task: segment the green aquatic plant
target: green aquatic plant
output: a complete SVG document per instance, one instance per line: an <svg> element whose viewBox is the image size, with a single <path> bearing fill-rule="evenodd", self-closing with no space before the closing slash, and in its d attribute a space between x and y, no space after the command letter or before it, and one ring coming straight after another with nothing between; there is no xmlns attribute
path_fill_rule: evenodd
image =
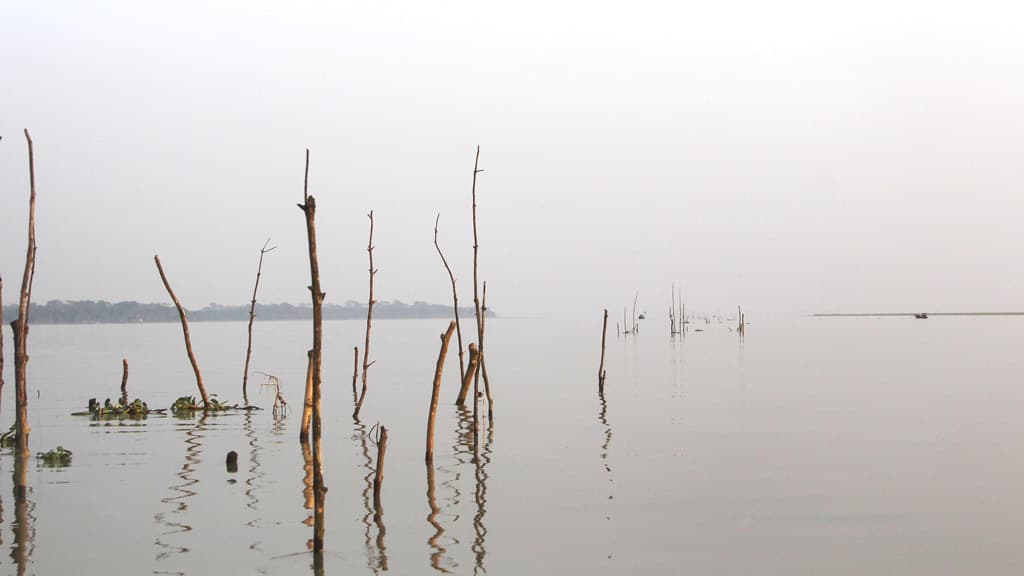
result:
<svg viewBox="0 0 1024 576"><path fill-rule="evenodd" d="M88 411L78 412L73 413L73 415L90 415L97 418L122 417L142 418L151 413L159 413L164 410L153 410L148 407L147 403L138 398L127 404L120 399L114 404L108 397L103 404L98 403L95 398L89 400Z"/></svg>
<svg viewBox="0 0 1024 576"><path fill-rule="evenodd" d="M62 446L57 446L57 447L47 452L41 452L37 453L37 459L41 460L45 466L60 467L70 465L72 457L72 452L66 449Z"/></svg>
<svg viewBox="0 0 1024 576"><path fill-rule="evenodd" d="M7 432L3 433L0 437L0 448L11 448L15 446L16 440L16 433L15 424L12 424Z"/></svg>
<svg viewBox="0 0 1024 576"><path fill-rule="evenodd" d="M238 407L235 405L229 405L220 401L216 398L216 394L209 396L209 402L207 406L203 406L202 402L197 402L194 396L184 396L177 398L170 408L173 413L178 414L199 411L224 411Z"/></svg>

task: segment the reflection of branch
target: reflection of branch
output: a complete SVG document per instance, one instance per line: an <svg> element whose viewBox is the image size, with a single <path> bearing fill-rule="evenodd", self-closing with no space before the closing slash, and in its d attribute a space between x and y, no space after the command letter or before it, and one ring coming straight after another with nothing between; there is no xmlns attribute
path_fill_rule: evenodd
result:
<svg viewBox="0 0 1024 576"><path fill-rule="evenodd" d="M256 494L256 481L265 475L260 471L260 464L258 456L262 449L257 440L257 436L252 424L252 411L245 411L243 427L250 449L248 476L245 481L246 488L245 493L247 500L246 506L254 512L259 512L259 499ZM261 528L260 521L261 519L258 515L249 521L246 525L257 530ZM250 549L259 551L261 542L258 540L250 545Z"/></svg>
<svg viewBox="0 0 1024 576"><path fill-rule="evenodd" d="M361 466L366 470L366 474L363 478L364 482L364 488L362 494L364 513L360 518L365 527L365 541L367 565L376 575L382 570L386 570L387 562L385 552L380 546L383 542L375 543L371 533L373 526L370 520L374 515L374 509L372 505L371 495L373 490L373 479L375 472L369 450L370 437L366 428L358 418L353 418L355 432L352 438L359 442L362 458Z"/></svg>
<svg viewBox="0 0 1024 576"><path fill-rule="evenodd" d="M607 476L609 493L607 499L610 501L614 499L614 495L612 490L614 486L614 480L611 468L608 461L610 444L612 439L612 429L607 418L607 411L608 405L603 390L599 392L600 409L598 415L598 420L604 427L604 440L601 446L600 457ZM605 520L611 520L610 513Z"/></svg>
<svg viewBox="0 0 1024 576"><path fill-rule="evenodd" d="M386 531L383 521L383 512L381 496L384 477L384 462L387 444L387 428L379 424L376 442L378 450L377 455L376 470L373 483L374 517L374 521L377 527L378 531L376 542L381 561L381 569L387 571L387 558L384 552L385 548L384 539Z"/></svg>
<svg viewBox="0 0 1024 576"><path fill-rule="evenodd" d="M176 476L180 479L182 483L169 485L170 490L179 494L161 499L162 503L175 505L169 513L178 514L187 511L189 499L198 493L188 488L199 483L199 479L192 477L196 466L201 462L203 434L207 417L205 413L198 421L195 426L186 430L186 456L184 465ZM155 515L156 521L170 529L158 535L155 544L164 550L156 555L156 560L162 560L174 555L187 553L190 549L184 546L172 546L164 542L161 537L166 535L190 532L193 528L185 523L169 521L167 512L162 512Z"/></svg>
<svg viewBox="0 0 1024 576"><path fill-rule="evenodd" d="M431 566L437 571L445 573L449 573L450 571L440 566L440 562L447 550L437 542L443 536L444 532L442 525L438 522L437 517L440 510L436 504L435 493L435 473L432 461L428 461L426 465L427 469L427 495L428 505L430 512L426 518L429 524L435 529L435 533L428 539L427 544L435 550L430 557Z"/></svg>
<svg viewBox="0 0 1024 576"><path fill-rule="evenodd" d="M313 464L312 451L308 442L300 442L303 458L303 488L302 492L304 509L312 511L314 507L313 474ZM302 522L307 526L313 526L314 522L314 516L312 513Z"/></svg>
<svg viewBox="0 0 1024 576"><path fill-rule="evenodd" d="M477 509L473 519L475 538L472 547L475 558L474 574L481 572L485 573L484 560L486 554L485 543L487 531L484 521L486 513L487 474L486 467L490 462L491 447L493 440L493 427L488 426L486 439L481 451L475 461L475 477L476 483L475 498Z"/></svg>
<svg viewBox="0 0 1024 576"><path fill-rule="evenodd" d="M11 549L10 555L17 565L17 574L21 576L25 574L28 561L32 551L31 546L34 536L33 517L31 513L35 503L30 502L27 497L28 493L27 481L28 453L14 452L15 462L13 477L14 483L15 517L12 526L14 538L14 544Z"/></svg>

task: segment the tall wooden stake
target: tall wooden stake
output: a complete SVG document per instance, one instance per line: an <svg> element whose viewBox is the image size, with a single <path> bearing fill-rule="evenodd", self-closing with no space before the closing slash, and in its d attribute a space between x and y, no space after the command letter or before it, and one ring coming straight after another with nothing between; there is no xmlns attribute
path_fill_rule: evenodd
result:
<svg viewBox="0 0 1024 576"><path fill-rule="evenodd" d="M322 304L326 294L321 291L318 263L315 223L316 202L314 197L308 194L309 150L306 148L304 184L304 203L297 205L304 214L306 223L311 280L310 289L313 311L313 338L312 371L313 396L312 427L314 466L314 495L322 500L323 494L326 490L323 484L319 445L321 434L320 398L322 355ZM315 519L317 527L314 531L314 552L323 551L323 513L322 506L315 508Z"/></svg>
<svg viewBox="0 0 1024 576"><path fill-rule="evenodd" d="M27 352L27 337L29 329L29 310L35 266L36 250L36 243L34 223L36 191L35 183L33 142L26 128L24 132L28 147L30 175L30 193L28 235L26 258L20 293L18 318L11 323L14 342L15 380L16 392L16 454L25 457L29 454L28 442L29 428L27 414L27 366L29 359ZM16 475L16 486L18 480Z"/></svg>
<svg viewBox="0 0 1024 576"><path fill-rule="evenodd" d="M187 354L195 375L198 388L205 408L209 406L209 399L203 383L202 376L191 346L190 335L185 311L175 294L169 283L163 269L158 255L154 255L154 260L158 269L161 278L166 289L177 309L182 326Z"/></svg>
<svg viewBox="0 0 1024 576"><path fill-rule="evenodd" d="M261 275L263 258L266 253L277 247L266 248L271 239L268 239L260 250L258 269L254 286L250 309L248 325L248 340L243 377L243 400L248 406L247 386L247 382L249 371L249 366L251 357L253 325L255 316L256 297Z"/></svg>
<svg viewBox="0 0 1024 576"><path fill-rule="evenodd" d="M441 336L441 346L436 366L432 389L432 394L427 426L426 446L425 459L428 465L432 465L435 421L437 407L439 400L439 393L444 365L447 352L453 331L456 329L457 323L452 321L446 331Z"/></svg>
<svg viewBox="0 0 1024 576"><path fill-rule="evenodd" d="M454 315L456 324L456 328L458 348L458 353L460 365L460 383L465 379L465 368L463 343L459 318L459 313L458 300L455 277L438 243L438 226L440 214L438 214L435 220L434 237L434 245L448 273L452 287Z"/></svg>
<svg viewBox="0 0 1024 576"><path fill-rule="evenodd" d="M604 367L605 352L606 346L606 338L608 318L608 313L607 309L604 309L602 334L601 351L601 356L599 368L599 391L603 393L606 374Z"/></svg>
<svg viewBox="0 0 1024 576"><path fill-rule="evenodd" d="M363 368L362 373L362 386L358 401L353 414L354 417L358 417L365 398L367 387L368 369L373 363L368 361L372 315L372 312L375 301L373 291L373 283L374 277L377 271L374 267L373 260L373 242L374 220L372 209L368 215L370 223L369 239L367 247L369 258L369 295L364 348Z"/></svg>

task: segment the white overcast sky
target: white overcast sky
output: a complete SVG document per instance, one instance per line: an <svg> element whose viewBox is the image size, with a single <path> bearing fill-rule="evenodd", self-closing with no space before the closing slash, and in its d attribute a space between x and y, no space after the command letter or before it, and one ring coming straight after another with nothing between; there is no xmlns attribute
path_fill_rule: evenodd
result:
<svg viewBox="0 0 1024 576"><path fill-rule="evenodd" d="M449 282L432 245L434 216L441 212L441 241L459 277L462 300L471 301L470 184L474 149L482 148L478 190L482 277L488 281L489 304L501 315L616 314L640 291L641 307L655 313L668 307L670 284L682 283L690 309L767 311L1024 310L1024 199L1024 8L1013 2L486 2L132 2L3 2L0 9L0 265L5 303L15 302L24 260L29 175L22 128L30 129L36 144L38 261L34 299L168 301L151 259L157 253L185 305L244 304L250 296L260 246L268 236L279 248L267 256L260 301L306 303L308 272L301 202L304 149L311 148L310 189L317 198L322 282L329 301L366 300L366 212L376 210L377 299L449 301Z"/></svg>

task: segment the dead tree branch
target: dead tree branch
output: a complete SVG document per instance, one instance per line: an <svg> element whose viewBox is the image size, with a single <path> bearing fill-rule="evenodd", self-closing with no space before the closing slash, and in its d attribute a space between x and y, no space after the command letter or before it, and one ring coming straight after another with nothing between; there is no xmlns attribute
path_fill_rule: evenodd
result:
<svg viewBox="0 0 1024 576"><path fill-rule="evenodd" d="M248 328L248 339L243 378L243 400L248 406L247 384L252 347L253 326L255 315L256 298L262 270L262 266L264 255L277 247L266 248L271 240L268 238L260 251L258 269L254 286L250 309Z"/></svg>
<svg viewBox="0 0 1024 576"><path fill-rule="evenodd" d="M464 351L459 314L458 300L455 277L438 243L438 226L440 215L439 212L435 220L434 237L434 245L448 273L452 287L454 316L455 317L458 348L458 353L460 365L460 383L465 377L465 370Z"/></svg>
<svg viewBox="0 0 1024 576"><path fill-rule="evenodd" d="M368 369L372 363L369 362L369 350L372 316L373 307L375 303L373 289L373 283L375 275L378 271L374 268L373 257L373 243L374 221L373 211L371 210L368 215L370 223L369 238L367 248L369 259L369 295L365 336L364 347L363 353L362 386L358 401L352 417L358 417L365 398L367 389Z"/></svg>
<svg viewBox="0 0 1024 576"><path fill-rule="evenodd" d="M185 311L170 285L163 269L158 255L154 255L154 260L158 269L161 279L166 289L177 309L182 326L187 354L195 375L198 388L205 408L209 407L209 399L203 383L202 376L192 348L187 320Z"/></svg>
<svg viewBox="0 0 1024 576"><path fill-rule="evenodd" d="M13 332L14 348L16 398L16 454L25 457L29 454L28 442L29 428L27 414L27 366L29 359L27 351L27 337L29 329L29 313L36 258L35 213L36 194L33 143L27 128L24 132L28 147L30 179L30 192L28 234L28 242L26 252L26 259L19 299L18 318L10 324Z"/></svg>

